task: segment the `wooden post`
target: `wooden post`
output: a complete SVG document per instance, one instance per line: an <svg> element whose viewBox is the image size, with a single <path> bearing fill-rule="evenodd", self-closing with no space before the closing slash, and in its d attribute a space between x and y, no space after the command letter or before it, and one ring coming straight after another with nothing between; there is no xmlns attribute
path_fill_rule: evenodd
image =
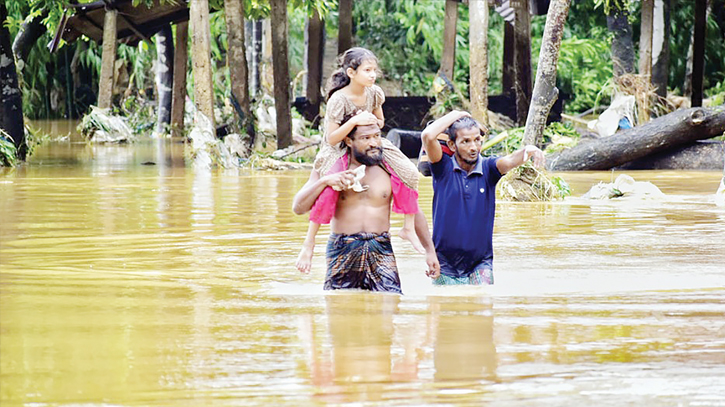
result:
<svg viewBox="0 0 725 407"><path fill-rule="evenodd" d="M290 96L287 36L287 8L286 0L270 0L271 10L270 14L272 27L272 41L273 59L274 93L276 116L277 144L277 149L284 149L292 144L292 137Z"/></svg>
<svg viewBox="0 0 725 407"><path fill-rule="evenodd" d="M174 57L173 34L170 24L166 24L155 36L156 40L157 59L156 74L157 98L157 120L155 132L159 135L168 133L169 129L173 99L172 95L173 89Z"/></svg>
<svg viewBox="0 0 725 407"><path fill-rule="evenodd" d="M641 27L640 38L639 61L639 74L645 78L647 83L651 83L652 63L652 36L653 24L654 0L641 0ZM650 104L648 98L643 98L643 103L638 106L638 125L649 121L650 109Z"/></svg>
<svg viewBox="0 0 725 407"><path fill-rule="evenodd" d="M348 49L352 47L352 16L353 0L339 0L338 5L338 54L342 54Z"/></svg>
<svg viewBox="0 0 725 407"><path fill-rule="evenodd" d="M210 43L210 29L208 0L190 0L190 24L192 51L192 70L194 78L194 102L198 110L206 116L211 121L212 127L214 127L213 92Z"/></svg>
<svg viewBox="0 0 725 407"><path fill-rule="evenodd" d="M515 77L516 73L515 56L514 27L512 23L508 22L504 22L504 28L502 76L502 94L515 97Z"/></svg>
<svg viewBox="0 0 725 407"><path fill-rule="evenodd" d="M245 15L244 4L243 0L225 0L225 16L227 28L228 56L227 61L230 74L231 88L232 97L238 105L241 112L242 126L248 137L248 141L250 148L254 145L255 134L254 123L250 103L248 76L248 68L246 56L245 33L245 28L244 23Z"/></svg>
<svg viewBox="0 0 725 407"><path fill-rule="evenodd" d="M112 103L113 90L114 86L114 71L116 56L117 26L117 16L118 12L116 10L107 8L105 12L103 31L102 58L101 69L99 83L98 106L101 108L110 108Z"/></svg>
<svg viewBox="0 0 725 407"><path fill-rule="evenodd" d="M319 109L321 101L322 70L323 66L324 42L324 22L316 11L307 20L305 34L305 68L307 72L304 81L305 93L309 106L304 112L305 118L309 121L315 123L319 116Z"/></svg>
<svg viewBox="0 0 725 407"><path fill-rule="evenodd" d="M558 58L562 37L571 0L552 0L549 5L539 56L539 61L533 94L524 132L523 145L535 145L541 147L543 134L549 112L558 96L558 90L556 86L556 77Z"/></svg>
<svg viewBox="0 0 725 407"><path fill-rule="evenodd" d="M252 37L251 68L251 92L254 96L259 92L261 87L260 82L260 73L262 57L263 31L263 27L262 20L255 20L253 23Z"/></svg>
<svg viewBox="0 0 725 407"><path fill-rule="evenodd" d="M273 84L274 80L273 65L272 24L270 18L265 18L262 23L262 52L260 72L261 76L259 84L265 93L272 94L273 92Z"/></svg>
<svg viewBox="0 0 725 407"><path fill-rule="evenodd" d="M453 81L455 61L456 31L458 15L458 4L457 0L446 0L445 5L444 30L443 37L443 48L440 71L449 81Z"/></svg>
<svg viewBox="0 0 725 407"><path fill-rule="evenodd" d="M176 35L174 61L174 70L172 96L171 121L171 137L180 137L183 135L186 92L186 81L188 54L188 22L181 22L176 25Z"/></svg>
<svg viewBox="0 0 725 407"><path fill-rule="evenodd" d="M654 16L653 23L652 82L654 86L655 84L657 95L663 98L667 96L669 69L670 15L670 0L655 0Z"/></svg>
<svg viewBox="0 0 725 407"><path fill-rule="evenodd" d="M693 58L692 81L692 91L691 106L694 107L702 106L703 94L703 83L704 69L706 28L707 12L707 0L695 0L695 22L693 40Z"/></svg>
<svg viewBox="0 0 725 407"><path fill-rule="evenodd" d="M525 124L531 98L532 88L532 80L530 32L530 13L528 0L512 0L511 3L515 10L514 31L514 54L516 74L515 80L517 125L521 126Z"/></svg>
<svg viewBox="0 0 725 407"><path fill-rule="evenodd" d="M0 89L2 89L2 98L0 98L0 128L4 130L11 138L17 152L17 158L24 160L27 154L27 145L25 141L24 119L22 105L22 94L19 85L15 63L10 38L10 34L5 22L7 19L7 10L4 1L0 1L0 61L4 61L0 64ZM3 216L11 216L8 211L8 214Z"/></svg>
<svg viewBox="0 0 725 407"><path fill-rule="evenodd" d="M488 109L488 47L487 49L489 17L488 1L471 1L469 4L469 14L470 84L471 112L473 117L485 126L488 126L488 117L487 113Z"/></svg>

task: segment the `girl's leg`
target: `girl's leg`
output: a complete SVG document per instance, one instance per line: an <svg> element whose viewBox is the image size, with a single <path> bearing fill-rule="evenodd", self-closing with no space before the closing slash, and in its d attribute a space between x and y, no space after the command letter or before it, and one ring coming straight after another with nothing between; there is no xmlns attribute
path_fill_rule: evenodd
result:
<svg viewBox="0 0 725 407"><path fill-rule="evenodd" d="M320 224L312 221L309 224L307 234L301 250L297 258L296 267L300 272L307 274L311 271L311 263L314 250L316 235L320 228Z"/></svg>
<svg viewBox="0 0 725 407"><path fill-rule="evenodd" d="M412 244L414 249L420 253L424 255L425 251L415 231L414 220L415 214L404 214L404 224L403 228L399 231L399 236L405 240L407 240Z"/></svg>

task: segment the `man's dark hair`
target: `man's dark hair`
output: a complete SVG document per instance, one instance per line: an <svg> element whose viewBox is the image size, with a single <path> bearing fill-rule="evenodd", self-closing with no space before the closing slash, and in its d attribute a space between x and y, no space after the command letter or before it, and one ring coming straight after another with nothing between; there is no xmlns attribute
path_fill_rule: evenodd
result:
<svg viewBox="0 0 725 407"><path fill-rule="evenodd" d="M483 126L476 120L468 116L464 116L453 122L446 131L450 140L455 143L459 130L463 130L473 128L478 128L484 136L487 132L484 126Z"/></svg>

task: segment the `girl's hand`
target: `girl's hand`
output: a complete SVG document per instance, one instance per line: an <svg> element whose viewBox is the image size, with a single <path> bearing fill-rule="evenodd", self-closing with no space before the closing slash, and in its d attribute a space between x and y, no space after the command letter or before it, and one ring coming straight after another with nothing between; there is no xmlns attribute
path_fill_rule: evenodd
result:
<svg viewBox="0 0 725 407"><path fill-rule="evenodd" d="M378 125L378 118L370 112L360 112L350 120L353 120L355 125L357 126L374 125Z"/></svg>

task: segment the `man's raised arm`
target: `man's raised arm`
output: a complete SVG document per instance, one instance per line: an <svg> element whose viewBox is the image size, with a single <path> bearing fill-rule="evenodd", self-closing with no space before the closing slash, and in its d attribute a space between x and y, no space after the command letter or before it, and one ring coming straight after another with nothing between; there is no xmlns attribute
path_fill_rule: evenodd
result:
<svg viewBox="0 0 725 407"><path fill-rule="evenodd" d="M327 186L334 187L336 186L342 190L346 190L353 184L354 178L354 174L349 170L321 177L319 176L318 172L313 170L307 182L303 187L295 196L293 202L293 212L299 216L310 211L318 197Z"/></svg>
<svg viewBox="0 0 725 407"><path fill-rule="evenodd" d="M464 116L470 116L468 112L454 110L452 111L428 125L423 131L421 135L422 141L428 157L431 163L435 163L441 160L443 154L442 149L437 139L437 136L447 130L453 122Z"/></svg>

